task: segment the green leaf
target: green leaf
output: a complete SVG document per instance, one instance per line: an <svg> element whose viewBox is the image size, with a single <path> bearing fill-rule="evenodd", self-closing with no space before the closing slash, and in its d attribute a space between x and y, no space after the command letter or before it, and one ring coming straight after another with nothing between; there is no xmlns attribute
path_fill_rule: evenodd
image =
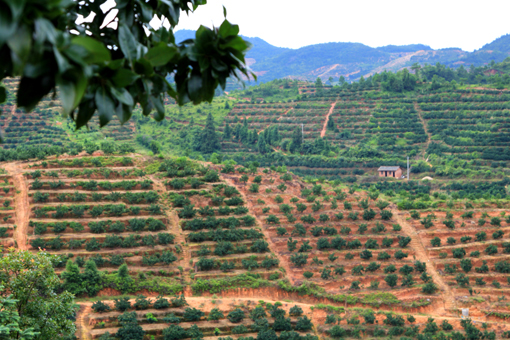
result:
<svg viewBox="0 0 510 340"><path fill-rule="evenodd" d="M66 115L70 113L74 107L73 105L75 100L76 95L76 91L75 84L71 81L61 78L63 77L57 77L57 83L59 90L59 95L62 105L64 112Z"/></svg>
<svg viewBox="0 0 510 340"><path fill-rule="evenodd" d="M225 19L219 29L219 35L224 38L232 36L237 36L239 32L239 26L230 24L230 22L226 20Z"/></svg>
<svg viewBox="0 0 510 340"><path fill-rule="evenodd" d="M26 0L4 0L10 8L13 19L16 20L20 19L22 13L26 2Z"/></svg>
<svg viewBox="0 0 510 340"><path fill-rule="evenodd" d="M113 100L110 96L108 92L103 88L97 88L95 95L95 101L96 105L99 115L100 127L105 126L112 118L115 111L115 105Z"/></svg>
<svg viewBox="0 0 510 340"><path fill-rule="evenodd" d="M133 106L134 105L134 101L131 95L125 88L121 88L117 89L118 88L111 87L110 90L112 95L118 100L122 103L129 106Z"/></svg>
<svg viewBox="0 0 510 340"><path fill-rule="evenodd" d="M87 79L81 71L75 69L64 78L60 76L57 77L57 84L59 88L59 96L61 100L64 112L67 115L78 106L84 94L86 87L87 83ZM72 75L74 77L69 77Z"/></svg>
<svg viewBox="0 0 510 340"><path fill-rule="evenodd" d="M114 75L111 79L111 80L116 87L123 88L130 85L136 80L139 78L139 75L127 69L121 68L114 74Z"/></svg>
<svg viewBox="0 0 510 340"><path fill-rule="evenodd" d="M116 109L116 114L119 119L120 123L123 124L128 121L131 117L132 113L132 107L121 103L120 102Z"/></svg>
<svg viewBox="0 0 510 340"><path fill-rule="evenodd" d="M63 73L70 69L71 67L70 63L68 61L59 51L55 45L53 48L54 55L57 63L59 72L62 73Z"/></svg>
<svg viewBox="0 0 510 340"><path fill-rule="evenodd" d="M188 82L188 93L191 100L195 103L196 103L200 102L201 98L202 86L202 79L201 77L197 75L193 75Z"/></svg>
<svg viewBox="0 0 510 340"><path fill-rule="evenodd" d="M150 100L154 108L156 109L156 113L154 115L154 119L159 122L163 120L165 116L165 111L163 102L161 98L156 98L152 96L150 96Z"/></svg>
<svg viewBox="0 0 510 340"><path fill-rule="evenodd" d="M135 72L141 75L150 76L152 76L154 72L153 66L151 64L147 59L141 58L135 62L134 67Z"/></svg>
<svg viewBox="0 0 510 340"><path fill-rule="evenodd" d="M125 59L116 59L107 63L107 67L112 70L117 70L121 67L122 67L125 61Z"/></svg>
<svg viewBox="0 0 510 340"><path fill-rule="evenodd" d="M30 54L31 47L32 43L32 38L30 28L26 25L20 25L17 29L15 33L7 40L7 44L11 49L23 63L27 60Z"/></svg>
<svg viewBox="0 0 510 340"><path fill-rule="evenodd" d="M77 36L79 37L74 37L71 41L72 44L75 44L83 47L89 52L89 56L83 59L89 63L93 64L110 61L111 59L110 51L101 43L94 39L90 37L82 36Z"/></svg>
<svg viewBox="0 0 510 340"><path fill-rule="evenodd" d="M2 2L0 2L0 47L15 33L18 26L18 23L24 8L26 0L5 0Z"/></svg>
<svg viewBox="0 0 510 340"><path fill-rule="evenodd" d="M25 108L27 112L31 111L44 96L48 94L50 90L55 86L54 78L46 74L45 74L35 78L22 77L17 95L17 106Z"/></svg>
<svg viewBox="0 0 510 340"><path fill-rule="evenodd" d="M4 103L6 101L7 95L7 91L5 87L1 86L0 87L0 103Z"/></svg>
<svg viewBox="0 0 510 340"><path fill-rule="evenodd" d="M153 17L153 13L152 9L149 4L146 3L145 0L143 1L138 0L137 3L139 4L141 11L142 15L142 19L146 22L147 22L151 21Z"/></svg>
<svg viewBox="0 0 510 340"><path fill-rule="evenodd" d="M119 44L122 52L127 59L132 63L136 59L137 53L137 44L136 40L132 34L128 27L123 24L121 24L118 29Z"/></svg>
<svg viewBox="0 0 510 340"><path fill-rule="evenodd" d="M238 36L237 37L231 40L227 43L222 45L220 45L221 49L225 49L230 48L237 50L238 52L242 52L249 49L251 47L250 43L242 39L242 37Z"/></svg>
<svg viewBox="0 0 510 340"><path fill-rule="evenodd" d="M93 115L96 109L95 101L91 99L92 100L86 100L81 102L78 109L78 113L76 117L74 118L76 125L76 130L80 129L81 127L86 125L89 122Z"/></svg>
<svg viewBox="0 0 510 340"><path fill-rule="evenodd" d="M160 1L168 6L168 18L170 22L171 26L175 26L179 23L180 9L176 6L174 5L173 1L169 0L162 0Z"/></svg>
<svg viewBox="0 0 510 340"><path fill-rule="evenodd" d="M17 23L18 22L14 21L9 12L9 11L4 9L5 5L0 3L0 46L3 46L4 44L15 31L16 31Z"/></svg>
<svg viewBox="0 0 510 340"><path fill-rule="evenodd" d="M44 18L39 18L34 21L35 25L35 31L36 35L35 39L41 43L47 40L52 44L56 46L57 34L56 29L50 21Z"/></svg>
<svg viewBox="0 0 510 340"><path fill-rule="evenodd" d="M149 50L145 57L154 67L162 66L166 64L174 57L177 52L177 48L168 46L164 43L160 43Z"/></svg>

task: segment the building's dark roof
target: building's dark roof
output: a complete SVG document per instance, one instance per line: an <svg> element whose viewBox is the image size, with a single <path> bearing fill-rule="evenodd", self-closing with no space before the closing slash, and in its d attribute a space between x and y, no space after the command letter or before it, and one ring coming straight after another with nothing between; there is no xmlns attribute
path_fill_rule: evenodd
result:
<svg viewBox="0 0 510 340"><path fill-rule="evenodd" d="M401 168L400 167L400 166L382 166L377 170L380 171L396 171Z"/></svg>

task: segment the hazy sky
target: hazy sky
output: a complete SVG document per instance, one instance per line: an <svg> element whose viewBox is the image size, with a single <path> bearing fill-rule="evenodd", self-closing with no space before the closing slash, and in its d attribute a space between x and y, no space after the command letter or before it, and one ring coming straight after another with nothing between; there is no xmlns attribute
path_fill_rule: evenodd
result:
<svg viewBox="0 0 510 340"><path fill-rule="evenodd" d="M208 0L208 4L201 7L187 18L184 14L177 29L197 29L201 23L206 26L220 25L223 18L222 4L227 8L229 22L240 25L241 34L251 37L259 37L276 46L295 48L313 44L329 42L358 42L374 47L382 46L390 44L397 45L420 43L428 45L435 49L450 47L459 47L467 51L473 51L501 36L510 32L510 20L508 16L510 8L510 0L439 0L417 1L413 0L268 0Z"/></svg>

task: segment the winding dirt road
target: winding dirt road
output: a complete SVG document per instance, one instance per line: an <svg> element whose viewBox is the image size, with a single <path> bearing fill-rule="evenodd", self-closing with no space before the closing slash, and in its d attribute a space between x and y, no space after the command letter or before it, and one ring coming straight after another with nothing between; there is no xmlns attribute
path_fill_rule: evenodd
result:
<svg viewBox="0 0 510 340"><path fill-rule="evenodd" d="M327 128L327 125L329 121L330 116L333 112L335 106L337 102L333 102L335 103L332 103L331 107L327 115L321 133L321 135L319 136L323 137L325 136Z"/></svg>
<svg viewBox="0 0 510 340"><path fill-rule="evenodd" d="M16 214L15 219L17 228L14 233L14 239L17 245L20 250L28 250L27 237L29 220L30 210L28 198L28 185L23 173L24 172L20 163L6 163L5 168L12 177L14 186L16 190L15 196L16 210Z"/></svg>
<svg viewBox="0 0 510 340"><path fill-rule="evenodd" d="M443 316L451 315L453 310L456 310L456 305L454 295L451 289L444 281L435 268L433 262L429 258L426 250L421 240L420 236L416 231L416 229L409 225L402 213L395 209L392 209L393 216L402 228L405 233L412 238L410 246L415 252L416 260L426 263L428 275L432 276L434 283L436 283L441 291L444 303L444 313L439 314Z"/></svg>

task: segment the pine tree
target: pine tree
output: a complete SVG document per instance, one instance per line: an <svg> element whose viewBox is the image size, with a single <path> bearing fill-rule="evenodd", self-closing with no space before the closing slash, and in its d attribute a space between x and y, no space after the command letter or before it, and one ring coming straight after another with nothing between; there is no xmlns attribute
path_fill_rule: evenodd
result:
<svg viewBox="0 0 510 340"><path fill-rule="evenodd" d="M272 145L274 145L279 142L280 138L279 133L278 126L275 126L272 131L271 142Z"/></svg>
<svg viewBox="0 0 510 340"><path fill-rule="evenodd" d="M206 153L211 153L217 150L220 150L221 146L217 135L215 130L214 121L211 113L209 112L206 122L205 127L200 136L200 140L201 142L199 146L199 151Z"/></svg>
<svg viewBox="0 0 510 340"><path fill-rule="evenodd" d="M269 151L269 147L268 147L263 134L260 134L259 137L257 145L258 151L262 154L264 154L268 152Z"/></svg>
<svg viewBox="0 0 510 340"><path fill-rule="evenodd" d="M250 134L249 143L251 145L255 145L257 141L258 137L258 135L256 129L253 129Z"/></svg>
<svg viewBox="0 0 510 340"><path fill-rule="evenodd" d="M240 135L239 137L240 141L244 143L248 141L249 137L249 132L248 127L245 127L243 126L240 131Z"/></svg>
<svg viewBox="0 0 510 340"><path fill-rule="evenodd" d="M237 124L236 125L234 133L234 137L239 140L240 138L242 126L239 123Z"/></svg>
<svg viewBox="0 0 510 340"><path fill-rule="evenodd" d="M226 122L224 132L223 139L226 140L230 140L232 135L232 130L229 125L228 122Z"/></svg>
<svg viewBox="0 0 510 340"><path fill-rule="evenodd" d="M289 150L291 152L295 152L300 150L302 145L302 132L300 127L296 127L293 132L291 144Z"/></svg>
<svg viewBox="0 0 510 340"><path fill-rule="evenodd" d="M327 129L330 130L334 131L336 127L335 128L335 123L332 117L329 117L329 119L327 125Z"/></svg>
<svg viewBox="0 0 510 340"><path fill-rule="evenodd" d="M268 128L263 131L263 135L266 143L267 144L271 145L272 144L271 139L271 131L272 129L270 128Z"/></svg>

